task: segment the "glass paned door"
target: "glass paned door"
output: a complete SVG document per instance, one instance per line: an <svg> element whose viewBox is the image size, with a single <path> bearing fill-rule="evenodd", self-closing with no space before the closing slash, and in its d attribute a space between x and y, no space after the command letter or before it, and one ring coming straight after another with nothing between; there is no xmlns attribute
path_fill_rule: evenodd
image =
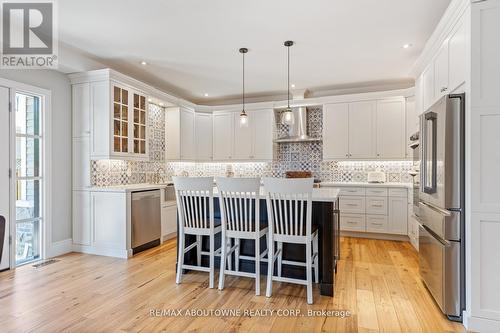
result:
<svg viewBox="0 0 500 333"><path fill-rule="evenodd" d="M133 119L134 123L134 129L133 133L134 141L134 153L139 154L146 154L146 97L140 94L134 93L134 115Z"/></svg>
<svg viewBox="0 0 500 333"><path fill-rule="evenodd" d="M42 227L43 219L42 199L43 173L42 128L41 97L22 93L15 93L15 213L16 225L15 229L16 245L16 265L33 261L41 258Z"/></svg>
<svg viewBox="0 0 500 333"><path fill-rule="evenodd" d="M119 152L128 153L128 113L129 109L128 94L128 90L121 88L117 86L113 86L113 136L114 140L113 143L113 148L114 152Z"/></svg>

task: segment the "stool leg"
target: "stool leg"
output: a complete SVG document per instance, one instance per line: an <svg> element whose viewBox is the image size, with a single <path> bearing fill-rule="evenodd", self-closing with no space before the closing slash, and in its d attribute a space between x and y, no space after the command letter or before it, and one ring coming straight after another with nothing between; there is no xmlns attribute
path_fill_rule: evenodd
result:
<svg viewBox="0 0 500 333"><path fill-rule="evenodd" d="M227 257L227 242L225 232L226 231L222 230L221 239L221 248L220 267L219 286L219 290L223 290L224 287L225 269Z"/></svg>
<svg viewBox="0 0 500 333"><path fill-rule="evenodd" d="M227 263L229 271L230 270L232 270L232 257L233 257L232 253L229 253L228 256L228 263ZM227 242L228 252L231 249L232 245L232 243L231 238L227 238Z"/></svg>
<svg viewBox="0 0 500 333"><path fill-rule="evenodd" d="M308 305L313 303L312 288L312 255L311 242L310 237L308 241L306 244L306 269L307 291L307 301Z"/></svg>
<svg viewBox="0 0 500 333"><path fill-rule="evenodd" d="M240 247L240 240L239 238L235 238L235 246L236 244L235 253L235 270L238 271L239 271L239 265Z"/></svg>
<svg viewBox="0 0 500 333"><path fill-rule="evenodd" d="M260 295L260 240L259 235L257 235L257 239L255 241L255 287L255 291L256 295Z"/></svg>
<svg viewBox="0 0 500 333"><path fill-rule="evenodd" d="M315 283L319 283L319 273L318 264L319 260L318 243L318 235L317 233L313 240L313 255L316 254L316 256L313 264L314 266L314 271Z"/></svg>
<svg viewBox="0 0 500 333"><path fill-rule="evenodd" d="M277 264L277 268L278 272L277 273L278 277L281 277L282 273L282 259L283 247L283 243L281 242L277 242L277 248L279 252L277 259L278 263Z"/></svg>
<svg viewBox="0 0 500 333"><path fill-rule="evenodd" d="M214 254L215 250L214 239L214 234L210 234L210 253L209 266L210 270L209 277L209 288L214 288L215 279Z"/></svg>
<svg viewBox="0 0 500 333"><path fill-rule="evenodd" d="M184 256L184 251L185 235L181 233L179 236L178 253L177 267L176 282L178 284L180 284L182 279L182 275Z"/></svg>
<svg viewBox="0 0 500 333"><path fill-rule="evenodd" d="M201 260L202 242L202 237L201 235L197 235L196 237L197 247L197 265L200 266L201 266Z"/></svg>
<svg viewBox="0 0 500 333"><path fill-rule="evenodd" d="M272 235L269 236L268 249L268 269L267 280L266 297L271 297L272 293L272 279L273 275L274 257L274 243Z"/></svg>

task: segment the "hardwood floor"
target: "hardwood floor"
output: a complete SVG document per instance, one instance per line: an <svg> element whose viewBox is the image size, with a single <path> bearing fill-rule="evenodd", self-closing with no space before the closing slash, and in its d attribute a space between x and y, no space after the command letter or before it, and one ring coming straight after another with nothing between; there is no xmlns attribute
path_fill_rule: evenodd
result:
<svg viewBox="0 0 500 333"><path fill-rule="evenodd" d="M253 279L226 276L225 290L208 289L208 273L190 273L185 275L182 285L175 285L175 240L126 260L73 253L59 257L57 262L37 269L29 265L12 271L0 273L0 331L5 332L55 332L59 331L76 332L140 331L144 332L161 331L178 332L205 331L230 332L234 331L253 332L380 332L465 332L463 325L445 319L419 279L417 254L409 243L352 238L341 238L342 259L339 264L334 298L322 296L315 290L313 306L306 305L305 287L275 282L272 298L254 295ZM212 309L275 310L273 316L199 317L157 317L149 315L151 309ZM352 314L348 317L323 316L313 317L301 316L289 317L276 315L276 310L300 310L303 315L309 310L347 310ZM261 276L261 294L265 295L265 276Z"/></svg>

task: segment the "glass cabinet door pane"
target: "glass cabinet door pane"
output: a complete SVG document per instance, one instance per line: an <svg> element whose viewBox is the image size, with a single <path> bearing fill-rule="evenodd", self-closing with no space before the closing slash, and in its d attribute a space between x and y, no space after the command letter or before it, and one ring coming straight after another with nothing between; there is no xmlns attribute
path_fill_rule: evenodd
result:
<svg viewBox="0 0 500 333"><path fill-rule="evenodd" d="M120 152L121 150L121 140L120 138L115 136L114 139L114 143L113 148L114 146L114 152Z"/></svg>
<svg viewBox="0 0 500 333"><path fill-rule="evenodd" d="M121 100L120 96L121 90L119 87L115 86L113 87L113 91L114 101L116 102L120 102Z"/></svg>
<svg viewBox="0 0 500 333"><path fill-rule="evenodd" d="M145 141L141 141L140 144L140 152L141 154L145 154L146 150L145 149Z"/></svg>
<svg viewBox="0 0 500 333"><path fill-rule="evenodd" d="M140 96L138 94L134 94L134 108L139 108L140 103L139 99L140 101Z"/></svg>
<svg viewBox="0 0 500 333"><path fill-rule="evenodd" d="M122 97L121 101L123 103L121 104L128 105L128 91L124 89L121 89L122 93Z"/></svg>
<svg viewBox="0 0 500 333"><path fill-rule="evenodd" d="M118 135L118 137L121 133L120 130L120 126L121 122L118 120L114 120L114 135Z"/></svg>
<svg viewBox="0 0 500 333"><path fill-rule="evenodd" d="M126 138L122 138L122 147L121 145L122 152L128 152L128 139Z"/></svg>
<svg viewBox="0 0 500 333"><path fill-rule="evenodd" d="M134 123L139 123L140 121L140 111L138 109L134 109Z"/></svg>
<svg viewBox="0 0 500 333"><path fill-rule="evenodd" d="M122 122L122 134L120 134L124 137L128 137L128 123L126 122Z"/></svg>
<svg viewBox="0 0 500 333"><path fill-rule="evenodd" d="M146 128L145 126L141 126L140 129L140 138L145 140L146 136Z"/></svg>
<svg viewBox="0 0 500 333"><path fill-rule="evenodd" d="M112 116L116 119L120 119L121 115L120 110L120 105L117 103L113 103L114 112L113 113L114 115Z"/></svg>
<svg viewBox="0 0 500 333"><path fill-rule="evenodd" d="M128 107L126 106L122 106L122 110L121 117L122 115L122 120L127 121L128 119Z"/></svg>

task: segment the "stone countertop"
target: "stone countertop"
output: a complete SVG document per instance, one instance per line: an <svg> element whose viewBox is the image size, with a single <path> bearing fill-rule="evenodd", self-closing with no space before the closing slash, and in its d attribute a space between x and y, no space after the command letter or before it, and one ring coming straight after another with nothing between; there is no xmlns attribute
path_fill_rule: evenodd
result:
<svg viewBox="0 0 500 333"><path fill-rule="evenodd" d="M121 185L102 187L92 187L91 186L90 191L97 192L130 192L150 190L161 189L165 188L167 185L167 183L163 184L146 184L142 183L144 184L137 184Z"/></svg>
<svg viewBox="0 0 500 333"><path fill-rule="evenodd" d="M358 182L321 182L320 185L321 188L342 187L372 187L395 188L408 188L406 189L412 188L413 184L409 183L378 183Z"/></svg>
<svg viewBox="0 0 500 333"><path fill-rule="evenodd" d="M328 188L313 188L312 195L312 201L315 202L334 202L338 199L340 190L339 189L331 188L326 187ZM266 193L265 189L261 186L259 197L261 199L266 199ZM214 194L213 192L214 197L218 197L218 191L216 187L214 189Z"/></svg>

